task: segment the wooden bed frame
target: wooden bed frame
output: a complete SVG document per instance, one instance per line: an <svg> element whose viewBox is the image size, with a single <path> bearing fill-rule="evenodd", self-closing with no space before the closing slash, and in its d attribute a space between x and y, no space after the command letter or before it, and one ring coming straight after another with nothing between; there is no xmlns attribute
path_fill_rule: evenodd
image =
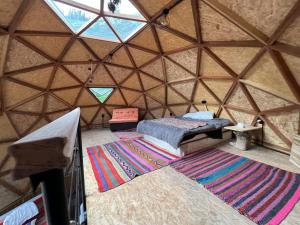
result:
<svg viewBox="0 0 300 225"><path fill-rule="evenodd" d="M210 148L212 148L218 145L229 141L232 137L232 132L227 130L222 129L223 137L222 139L214 139L209 137L205 134L199 134L190 139L182 141L177 149L172 146L168 143L164 141L158 139L152 136L148 135L144 135L144 139L149 142L159 147L163 148L167 150L171 153L178 156L182 157L183 156L197 151L201 151L206 150Z"/></svg>

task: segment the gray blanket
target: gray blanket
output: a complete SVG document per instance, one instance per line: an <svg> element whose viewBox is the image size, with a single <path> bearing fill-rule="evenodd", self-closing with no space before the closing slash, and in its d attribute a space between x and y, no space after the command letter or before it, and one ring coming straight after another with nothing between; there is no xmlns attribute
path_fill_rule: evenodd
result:
<svg viewBox="0 0 300 225"><path fill-rule="evenodd" d="M138 123L137 132L152 136L168 143L175 148L179 147L181 141L187 136L195 134L206 133L211 132L215 130L221 129L222 127L230 125L231 121L224 119L218 119L205 120L200 120L207 123L207 125L191 129L179 127L175 125L168 125L164 123L159 123L155 120L144 120ZM196 120L180 117L175 118L179 120L200 121Z"/></svg>

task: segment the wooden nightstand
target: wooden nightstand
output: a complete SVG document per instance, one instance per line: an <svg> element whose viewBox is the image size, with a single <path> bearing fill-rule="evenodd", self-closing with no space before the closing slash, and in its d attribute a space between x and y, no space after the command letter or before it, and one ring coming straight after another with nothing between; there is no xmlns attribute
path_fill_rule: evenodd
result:
<svg viewBox="0 0 300 225"><path fill-rule="evenodd" d="M236 141L233 143L231 143L233 146L242 150L248 150L250 146L251 142L251 137L253 136L253 132L254 132L263 128L260 126L261 127L248 126L244 128L240 128L236 126L226 126L228 127L224 127L224 129L230 130L234 131L233 132L236 136Z"/></svg>

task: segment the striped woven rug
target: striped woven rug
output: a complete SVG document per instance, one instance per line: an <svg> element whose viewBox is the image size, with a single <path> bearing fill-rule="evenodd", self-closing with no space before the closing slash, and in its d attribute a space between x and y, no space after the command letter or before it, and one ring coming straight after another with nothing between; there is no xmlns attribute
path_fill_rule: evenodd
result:
<svg viewBox="0 0 300 225"><path fill-rule="evenodd" d="M190 155L182 159L171 164L173 168L201 184L211 192L254 222L258 224L266 224L273 225L280 224L283 219L291 212L293 208L300 198L300 175L277 168L255 161L215 149Z"/></svg>
<svg viewBox="0 0 300 225"><path fill-rule="evenodd" d="M87 149L89 157L98 186L99 192L104 192L118 186L135 178L136 177L168 165L173 161L178 159L178 157L167 152L163 149L157 147L142 139L134 139L130 140L122 140L98 146L88 147Z"/></svg>

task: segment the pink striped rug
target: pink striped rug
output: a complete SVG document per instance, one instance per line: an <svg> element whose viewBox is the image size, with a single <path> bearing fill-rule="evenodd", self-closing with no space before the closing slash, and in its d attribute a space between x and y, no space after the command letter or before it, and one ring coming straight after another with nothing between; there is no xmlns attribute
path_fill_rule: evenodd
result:
<svg viewBox="0 0 300 225"><path fill-rule="evenodd" d="M131 140L122 140L98 146L88 147L87 150L94 174L98 184L98 188L100 192L107 191L131 180L136 177L163 167L178 159L178 157L169 153L165 150L151 144L143 139L133 139Z"/></svg>
<svg viewBox="0 0 300 225"><path fill-rule="evenodd" d="M215 149L186 156L186 157L171 164L173 168L201 184L211 192L254 222L261 225L267 224L272 225L280 224L292 210L300 198L300 174L293 173L242 157Z"/></svg>

